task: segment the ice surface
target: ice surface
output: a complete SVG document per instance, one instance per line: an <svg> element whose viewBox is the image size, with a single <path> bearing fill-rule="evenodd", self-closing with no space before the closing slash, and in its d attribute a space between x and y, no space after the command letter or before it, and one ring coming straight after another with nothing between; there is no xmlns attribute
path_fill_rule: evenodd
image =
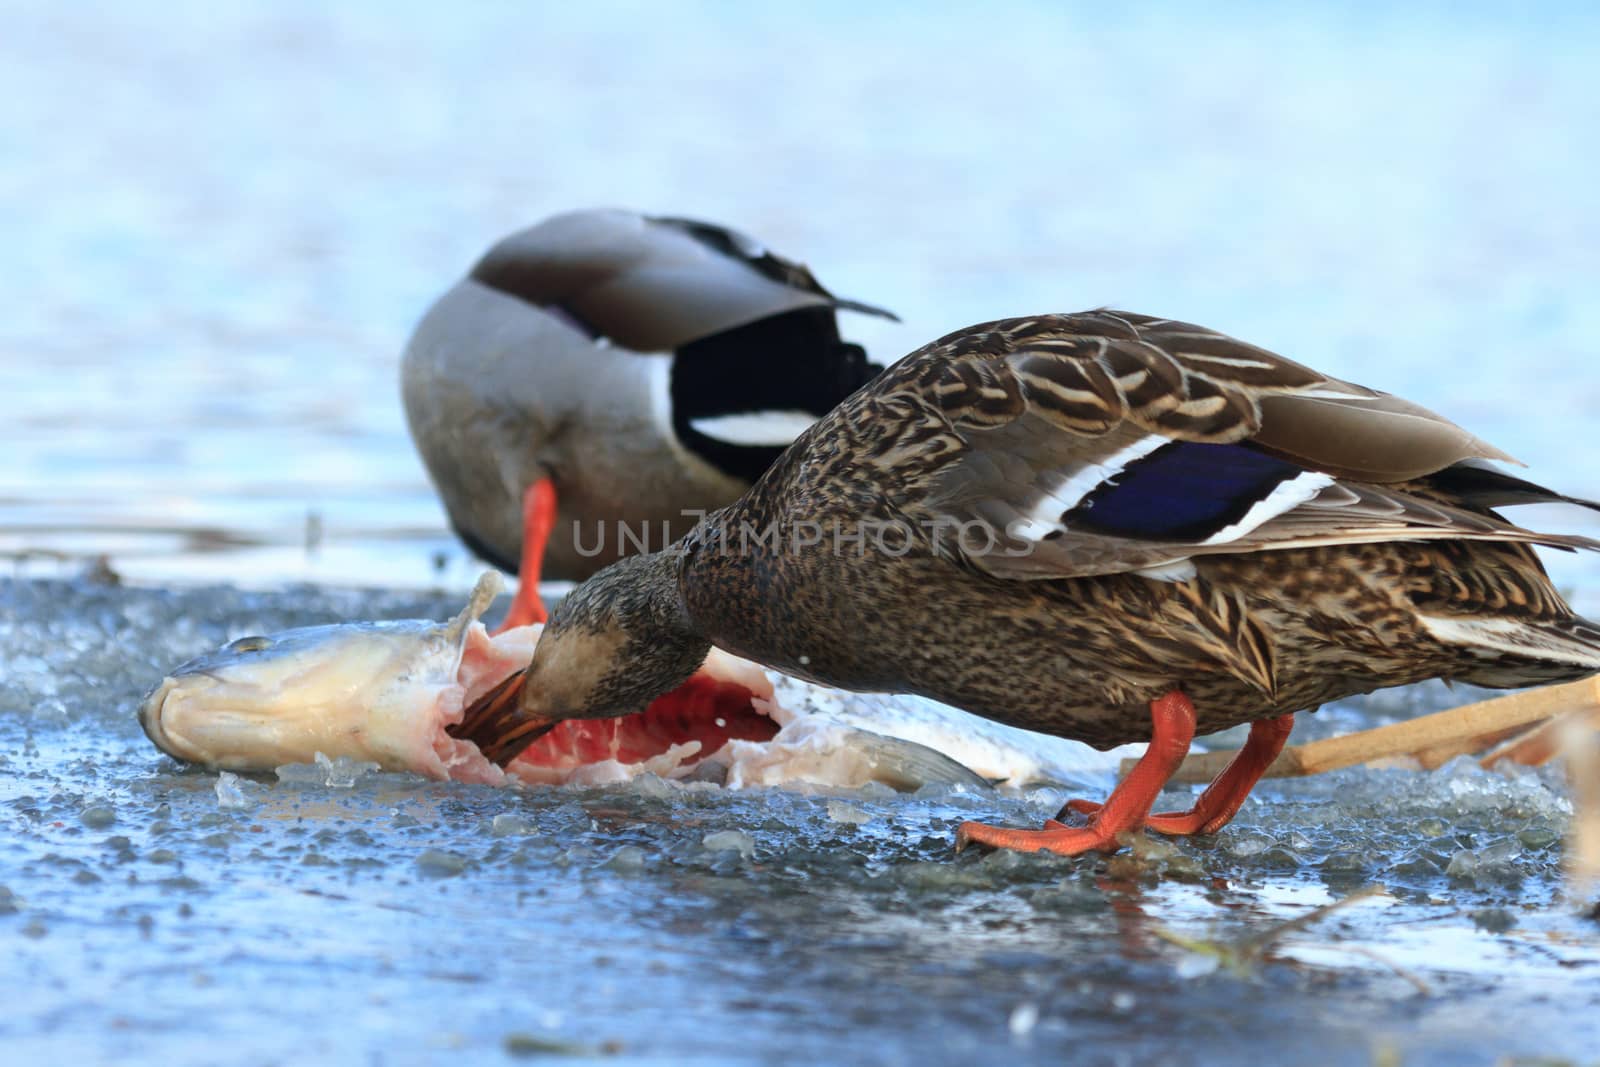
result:
<svg viewBox="0 0 1600 1067"><path fill-rule="evenodd" d="M0 758L0 985L11 991L6 1039L126 1058L208 1063L220 1035L250 1048L292 1050L277 1038L329 1013L424 1043L436 1036L494 1055L507 1032L536 1032L591 1048L612 1037L717 1062L746 1062L750 1027L707 1030L684 1019L747 1018L790 1059L830 1059L840 1050L818 1019L849 1026L859 1047L915 1048L918 1063L975 1062L998 1046L1048 1063L1088 1046L1155 1063L1172 1034L1204 1034L1231 1050L1290 1063L1305 1046L1368 1050L1373 1032L1449 1063L1488 1047L1582 1056L1600 1036L1585 1028L1600 995L1600 949L1562 878L1563 837L1572 816L1567 781L1556 769L1489 774L1464 759L1433 773L1370 769L1266 784L1224 833L1177 843L1150 838L1111 860L951 852L954 829L964 818L1035 827L1073 791L1055 785L1018 790L728 789L709 781L644 777L582 787L509 790L318 763L236 781L180 765L153 750L133 719L136 700L170 665L237 636L347 618L450 617L462 595L408 596L300 588L277 594L0 582ZM1390 886L1392 901L1328 918L1244 970L1209 964L1162 933L1229 945L1374 882ZM1327 709L1349 728L1396 716L1393 698ZM1408 699L1431 711L1458 698L1427 686ZM1038 1018L1013 1044L1012 1014L1029 1003ZM317 1039L347 1052L381 1039L328 1036ZM547 1026L540 1004L560 1003L562 1018ZM1188 788L1171 790L1164 807L1189 803ZM1390 964L1428 982L1425 997ZM615 1024L621 989L635 1006ZM34 714L47 692L61 713ZM118 655L94 651L113 632ZM254 805L228 807L235 789Z"/></svg>

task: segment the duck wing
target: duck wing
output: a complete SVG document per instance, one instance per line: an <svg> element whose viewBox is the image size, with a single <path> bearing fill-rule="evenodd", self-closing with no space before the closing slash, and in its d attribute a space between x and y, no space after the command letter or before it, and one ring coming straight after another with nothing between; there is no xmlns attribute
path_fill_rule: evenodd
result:
<svg viewBox="0 0 1600 1067"><path fill-rule="evenodd" d="M892 367L871 392L884 425L873 458L891 472L891 504L930 533L941 553L1000 578L1037 579L1129 572L1181 579L1194 556L1320 545L1447 538L1528 542L1567 548L1600 548L1586 537L1528 532L1488 510L1491 504L1570 500L1536 485L1483 467L1485 460L1517 461L1446 419L1403 399L1340 380L1201 326L1121 312L1098 312L997 321L945 337Z"/></svg>
<svg viewBox="0 0 1600 1067"><path fill-rule="evenodd" d="M671 216L655 216L648 220L664 227L676 228L720 254L742 262L757 273L791 289L819 297L833 307L899 322L899 317L892 311L863 302L839 297L823 287L807 266L779 255L748 235L730 228L697 220Z"/></svg>
<svg viewBox="0 0 1600 1067"><path fill-rule="evenodd" d="M537 306L556 310L592 337L603 337L622 347L642 352L668 352L701 338L779 314L809 307L840 307L894 318L887 311L836 298L821 286L807 268L769 252L750 237L713 224L677 218L656 218L621 210L585 210L558 215L502 240L481 258L470 274L475 281Z"/></svg>

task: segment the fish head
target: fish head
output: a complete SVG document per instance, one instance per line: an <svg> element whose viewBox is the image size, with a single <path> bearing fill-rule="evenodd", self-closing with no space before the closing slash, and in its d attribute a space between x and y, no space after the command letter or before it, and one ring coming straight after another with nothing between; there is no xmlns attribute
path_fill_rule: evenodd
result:
<svg viewBox="0 0 1600 1067"><path fill-rule="evenodd" d="M454 686L462 642L438 622L407 621L311 626L264 636L246 636L179 666L147 695L138 711L141 727L156 746L175 758L222 769L247 769L270 765L313 761L316 752L363 751L384 734L390 719L403 709L408 716L429 691ZM393 764L393 759L377 758L379 764Z"/></svg>
<svg viewBox="0 0 1600 1067"><path fill-rule="evenodd" d="M492 668L503 675L527 659L526 643L498 649L477 620L499 589L498 577L485 576L463 612L450 622L411 620L321 625L241 638L179 666L145 697L137 713L144 732L159 749L178 759L220 769L259 770L285 764L313 762L318 751L372 761L387 769L419 769L444 777L447 769L435 765L451 749L440 725L459 720L467 690L463 675L479 676Z"/></svg>

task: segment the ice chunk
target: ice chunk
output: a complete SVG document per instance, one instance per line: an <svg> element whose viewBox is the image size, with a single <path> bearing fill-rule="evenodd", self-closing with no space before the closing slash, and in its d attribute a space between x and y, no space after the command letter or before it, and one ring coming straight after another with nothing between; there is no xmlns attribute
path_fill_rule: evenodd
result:
<svg viewBox="0 0 1600 1067"><path fill-rule="evenodd" d="M629 844L617 849L603 865L606 868L621 873L636 873L643 870L646 864L646 854L641 847Z"/></svg>
<svg viewBox="0 0 1600 1067"><path fill-rule="evenodd" d="M418 855L415 862L419 872L428 877L440 878L453 877L461 874L467 869L468 863L465 857L451 851L431 848L425 850Z"/></svg>
<svg viewBox="0 0 1600 1067"><path fill-rule="evenodd" d="M1522 847L1514 837L1503 837L1491 843L1479 851L1480 864L1502 867L1513 862L1522 855Z"/></svg>
<svg viewBox="0 0 1600 1067"><path fill-rule="evenodd" d="M109 804L92 804L82 809L79 815L80 821L86 826L92 829L102 829L110 826L116 822L115 810Z"/></svg>
<svg viewBox="0 0 1600 1067"><path fill-rule="evenodd" d="M672 796L675 788L665 779L653 773L645 773L638 776L632 784L633 789L638 795L656 800L667 800Z"/></svg>
<svg viewBox="0 0 1600 1067"><path fill-rule="evenodd" d="M1446 873L1449 877L1464 880L1471 880L1475 878L1478 870L1479 864L1477 853L1469 848L1457 852L1453 855L1446 869Z"/></svg>
<svg viewBox="0 0 1600 1067"><path fill-rule="evenodd" d="M1246 858L1259 855L1276 844L1271 837L1258 832L1245 831L1234 834L1227 839L1225 846L1228 852L1237 857Z"/></svg>
<svg viewBox="0 0 1600 1067"><path fill-rule="evenodd" d="M871 821L872 816L861 809L837 799L829 799L826 805L826 809L829 819L838 823L858 825Z"/></svg>
<svg viewBox="0 0 1600 1067"><path fill-rule="evenodd" d="M277 767L275 773L281 782L305 785L320 785L332 788L351 789L366 775L380 769L379 763L370 761L358 760L342 755L332 759L319 750L314 753L315 762L311 764L289 764Z"/></svg>
<svg viewBox="0 0 1600 1067"><path fill-rule="evenodd" d="M1175 966L1175 974L1181 979L1190 979L1207 976L1218 970L1221 962L1219 956L1209 953L1191 952L1182 957Z"/></svg>
<svg viewBox="0 0 1600 1067"><path fill-rule="evenodd" d="M324 783L331 788L349 789L354 787L363 776L379 769L379 764L371 761L356 760L344 755L331 760L318 751L315 755L318 763L324 770Z"/></svg>
<svg viewBox="0 0 1600 1067"><path fill-rule="evenodd" d="M502 813L494 816L491 822L490 830L491 836L498 837L528 835L536 832L537 828L533 820L524 815L515 813Z"/></svg>
<svg viewBox="0 0 1600 1067"><path fill-rule="evenodd" d="M738 851L746 860L754 856L754 840L750 835L738 830L723 830L706 835L702 841L703 847L710 851Z"/></svg>
<svg viewBox="0 0 1600 1067"><path fill-rule="evenodd" d="M242 790L238 776L229 771L221 771L215 786L218 808L224 810L245 810L253 807L254 803Z"/></svg>
<svg viewBox="0 0 1600 1067"><path fill-rule="evenodd" d="M1464 849L1455 852L1445 870L1448 877L1481 885L1514 883L1521 877L1517 864L1523 853L1522 845L1513 837L1502 837L1478 850Z"/></svg>
<svg viewBox="0 0 1600 1067"><path fill-rule="evenodd" d="M296 763L278 766L274 772L280 783L299 785L319 785L324 783L324 773L318 763Z"/></svg>
<svg viewBox="0 0 1600 1067"><path fill-rule="evenodd" d="M1026 1039L1031 1033L1039 1021L1040 1014L1038 1006L1031 1001L1018 1004L1011 1012L1008 1019L1007 1028L1013 1039Z"/></svg>
<svg viewBox="0 0 1600 1067"><path fill-rule="evenodd" d="M47 697L35 701L32 706L32 712L35 720L41 724L46 724L52 726L58 726L67 724L70 718L64 701L56 697Z"/></svg>

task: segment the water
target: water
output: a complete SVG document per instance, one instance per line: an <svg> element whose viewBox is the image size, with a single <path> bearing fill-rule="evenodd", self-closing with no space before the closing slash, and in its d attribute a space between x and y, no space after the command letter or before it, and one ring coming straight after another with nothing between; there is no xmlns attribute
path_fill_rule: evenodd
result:
<svg viewBox="0 0 1600 1067"><path fill-rule="evenodd" d="M1003 315L1109 304L1202 322L1445 412L1530 463L1532 477L1600 497L1594 431L1600 98L1600 17L1583 5L1191 9L1027 3L993 9L729 4L433 7L264 2L225 5L0 4L0 455L0 550L22 582L0 584L0 981L8 1054L128 1062L430 1061L609 1051L627 1062L1205 1061L1487 1063L1503 1055L1593 1058L1600 987L1595 930L1562 895L1557 866L1566 795L1554 778L1360 772L1272 787L1225 833L1140 862L948 854L961 818L1037 821L1059 796L810 796L772 791L494 791L381 775L238 781L181 769L153 752L132 723L133 702L168 666L231 637L315 621L453 613L478 569L451 540L404 432L395 383L397 353L424 306L500 235L555 210L609 203L733 222L807 262L835 290L896 309L903 325L856 320L849 332L886 360L954 327ZM1235 969L1161 937L1235 942L1371 882L1393 894L1339 911ZM1329 709L1353 726L1459 700L1431 686ZM1600 615L1596 560L1551 553L1550 565L1582 609ZM48 584L103 554L136 588ZM1597 534L1583 514L1526 511L1523 521Z"/></svg>

